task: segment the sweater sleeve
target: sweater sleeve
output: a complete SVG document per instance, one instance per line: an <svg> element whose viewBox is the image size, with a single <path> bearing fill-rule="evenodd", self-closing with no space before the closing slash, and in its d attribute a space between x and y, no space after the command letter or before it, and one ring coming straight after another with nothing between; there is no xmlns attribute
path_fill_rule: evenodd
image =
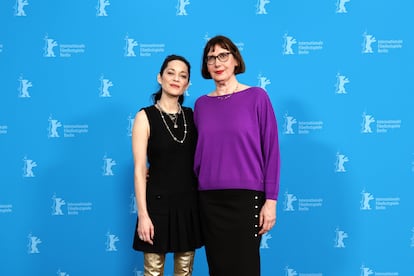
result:
<svg viewBox="0 0 414 276"><path fill-rule="evenodd" d="M261 145L264 164L263 170L264 180L264 184L266 199L272 199L277 200L279 192L280 172L280 156L278 136L278 130L276 117L269 97L265 91L261 89L262 90L258 107L259 124L261 137Z"/></svg>

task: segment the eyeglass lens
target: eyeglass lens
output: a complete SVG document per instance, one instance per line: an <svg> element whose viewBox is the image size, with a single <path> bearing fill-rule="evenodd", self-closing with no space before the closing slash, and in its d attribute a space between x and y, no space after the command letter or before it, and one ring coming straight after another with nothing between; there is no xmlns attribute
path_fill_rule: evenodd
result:
<svg viewBox="0 0 414 276"><path fill-rule="evenodd" d="M207 56L207 63L210 64L214 64L217 58L220 62L224 62L227 61L229 56L232 53L228 52L224 52L226 53L220 53L219 55L215 56Z"/></svg>

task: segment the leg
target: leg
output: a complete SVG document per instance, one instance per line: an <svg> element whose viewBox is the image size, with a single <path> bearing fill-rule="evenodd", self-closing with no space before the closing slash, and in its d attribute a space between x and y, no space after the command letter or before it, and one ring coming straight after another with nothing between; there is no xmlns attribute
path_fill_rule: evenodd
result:
<svg viewBox="0 0 414 276"><path fill-rule="evenodd" d="M144 253L144 276L163 276L164 274L165 254L151 253Z"/></svg>
<svg viewBox="0 0 414 276"><path fill-rule="evenodd" d="M192 275L193 265L194 261L195 251L188 251L186 252L178 252L174 253L174 276L190 276Z"/></svg>

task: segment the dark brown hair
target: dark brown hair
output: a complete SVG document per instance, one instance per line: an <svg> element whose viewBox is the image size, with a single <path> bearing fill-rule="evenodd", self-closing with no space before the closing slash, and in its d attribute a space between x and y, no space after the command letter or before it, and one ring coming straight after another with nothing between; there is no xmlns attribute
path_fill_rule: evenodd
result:
<svg viewBox="0 0 414 276"><path fill-rule="evenodd" d="M161 66L159 74L162 76L170 61L177 60L181 61L185 63L188 69L188 82L190 82L190 72L191 68L190 64L183 56L175 55L170 55L166 57ZM159 100L160 100L162 93L162 88L160 87L158 91L152 94L152 99L154 103L154 104ZM184 96L182 95L180 95L178 101L181 105L182 104L184 100Z"/></svg>
<svg viewBox="0 0 414 276"><path fill-rule="evenodd" d="M209 51L217 45L231 52L231 53L236 60L238 64L233 71L235 75L245 72L245 64L239 50L235 44L228 38L222 35L218 35L210 39L205 46L203 53L202 62L202 70L201 68L202 77L206 79L211 79L212 77L208 71L207 64L207 56Z"/></svg>

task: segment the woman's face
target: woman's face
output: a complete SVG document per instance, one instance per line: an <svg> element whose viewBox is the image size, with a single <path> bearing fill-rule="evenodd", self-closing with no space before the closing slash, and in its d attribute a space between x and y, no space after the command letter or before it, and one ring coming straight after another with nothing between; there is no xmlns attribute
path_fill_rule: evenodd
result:
<svg viewBox="0 0 414 276"><path fill-rule="evenodd" d="M187 65L183 62L179 60L171 60L168 64L164 71L163 71L161 76L159 73L157 79L162 88L163 92L169 95L174 96L181 96L185 92L188 87L189 83L189 74Z"/></svg>
<svg viewBox="0 0 414 276"><path fill-rule="evenodd" d="M234 76L234 72L235 68L238 64L236 60L233 56L229 50L225 49L218 45L216 45L212 48L211 48L207 55L207 67L210 74L213 80L218 81L225 81L229 79Z"/></svg>

